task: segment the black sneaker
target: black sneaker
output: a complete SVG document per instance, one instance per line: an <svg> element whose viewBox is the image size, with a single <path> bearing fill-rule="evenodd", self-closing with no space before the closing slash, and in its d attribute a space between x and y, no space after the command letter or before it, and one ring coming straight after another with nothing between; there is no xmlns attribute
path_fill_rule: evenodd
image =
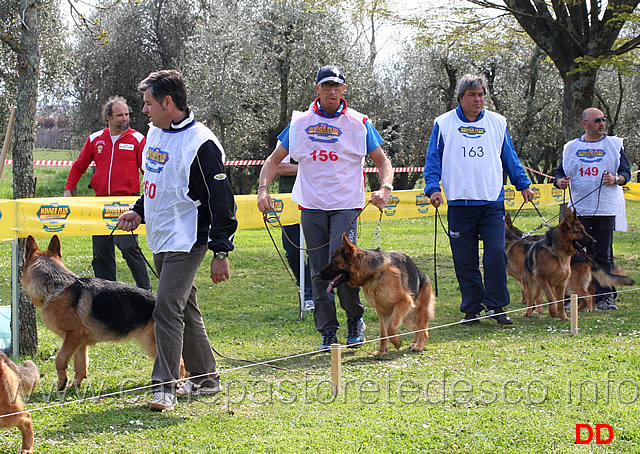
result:
<svg viewBox="0 0 640 454"><path fill-rule="evenodd" d="M570 301L566 302L565 301L564 308L567 315L570 314L571 310L571 305Z"/></svg>
<svg viewBox="0 0 640 454"><path fill-rule="evenodd" d="M616 304L615 305L615 301L611 296L605 297L607 298L602 299L596 303L596 310L601 311L614 310L618 310L618 308Z"/></svg>
<svg viewBox="0 0 640 454"><path fill-rule="evenodd" d="M325 331L322 336L321 340L321 344L318 350L321 351L329 351L330 349L331 344L337 344L338 342L337 336L336 336L335 332L331 331Z"/></svg>
<svg viewBox="0 0 640 454"><path fill-rule="evenodd" d="M497 308L499 309L485 311L485 315L490 317L487 317L496 321L498 325L509 325L513 324L513 320L509 316L505 314L503 308Z"/></svg>
<svg viewBox="0 0 640 454"><path fill-rule="evenodd" d="M480 323L480 319L481 315L480 313L466 313L465 317L463 318L461 322L464 323L471 325Z"/></svg>
<svg viewBox="0 0 640 454"><path fill-rule="evenodd" d="M347 348L359 348L363 346L365 341L364 333L366 328L366 326L361 316L360 318L354 319L348 319L347 322L348 327Z"/></svg>

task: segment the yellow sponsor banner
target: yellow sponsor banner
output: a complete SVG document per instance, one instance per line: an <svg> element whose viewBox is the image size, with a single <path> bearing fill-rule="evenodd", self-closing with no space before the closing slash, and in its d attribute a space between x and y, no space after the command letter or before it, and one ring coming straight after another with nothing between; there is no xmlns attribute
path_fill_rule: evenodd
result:
<svg viewBox="0 0 640 454"><path fill-rule="evenodd" d="M25 237L30 234L36 237L50 237L54 234L62 236L84 236L110 233L119 215L128 210L128 206L135 201L136 197L61 197L8 200L0 200L0 242ZM389 202L383 210L383 219L404 218L412 218L435 215L435 209L421 190L393 191ZM264 226L263 214L257 209L256 194L235 196L237 217L240 229L260 228ZM277 225L277 217L283 225L299 222L299 210L297 205L291 201L290 194L272 194L276 214L266 217L272 225ZM569 194L556 188L551 184L531 185L535 195L534 204L539 207L557 205L569 200ZM510 210L519 209L523 203L522 194L509 184L505 189L505 209ZM626 200L640 200L640 183L631 183L623 187ZM369 204L359 218L365 220L379 220L380 210ZM439 208L440 213L447 213L446 201ZM146 234L143 223L135 233ZM526 204L522 209L533 209L532 204ZM128 232L116 231L117 234L124 234Z"/></svg>
<svg viewBox="0 0 640 454"><path fill-rule="evenodd" d="M20 237L25 237L30 234L36 237L50 237L54 234L62 236L79 236L109 234L115 226L116 220L121 213L128 211L130 204L136 201L138 197L61 197L57 198L41 198L6 200L0 200L0 240L5 241ZM146 234L143 224L136 233ZM115 231L119 234L127 234L129 232Z"/></svg>

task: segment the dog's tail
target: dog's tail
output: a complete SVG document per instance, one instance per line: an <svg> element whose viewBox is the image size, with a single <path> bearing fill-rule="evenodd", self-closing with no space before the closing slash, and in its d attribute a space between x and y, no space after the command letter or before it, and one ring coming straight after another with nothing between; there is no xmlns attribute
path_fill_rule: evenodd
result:
<svg viewBox="0 0 640 454"><path fill-rule="evenodd" d="M18 366L20 370L19 375L22 382L23 387L25 395L30 395L38 387L40 380L40 374L36 365L33 361L28 360L23 363L23 366Z"/></svg>
<svg viewBox="0 0 640 454"><path fill-rule="evenodd" d="M16 364L6 355L0 350L0 363L2 363L3 367L8 367L11 371L17 378L19 382L17 385L22 393L29 396L37 387L40 381L40 375L36 364L30 360L25 361L22 367ZM6 378L7 373L5 370L4 377Z"/></svg>
<svg viewBox="0 0 640 454"><path fill-rule="evenodd" d="M19 388L18 379L13 369L11 360L6 355L2 354L0 358L0 414L2 414L3 409L15 405L22 407L22 400L21 395L18 389Z"/></svg>
<svg viewBox="0 0 640 454"><path fill-rule="evenodd" d="M607 272L605 269L589 256L585 254L584 257L591 267L592 273L592 277L597 280L600 285L604 287L625 286L630 286L635 284L634 280L628 276L624 275L624 270L620 265L616 265L611 273Z"/></svg>
<svg viewBox="0 0 640 454"><path fill-rule="evenodd" d="M435 292L434 294L432 283L428 276L426 276L426 280L425 285L426 289L426 294L428 298L428 303L427 308L428 318L431 322L435 316Z"/></svg>

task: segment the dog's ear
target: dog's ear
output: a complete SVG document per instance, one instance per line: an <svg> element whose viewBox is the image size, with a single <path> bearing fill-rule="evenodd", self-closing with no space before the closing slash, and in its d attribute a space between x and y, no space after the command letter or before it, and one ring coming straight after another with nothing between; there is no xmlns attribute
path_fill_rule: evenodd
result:
<svg viewBox="0 0 640 454"><path fill-rule="evenodd" d="M506 213L505 216L505 225L509 228L511 228L513 225L511 218L510 213Z"/></svg>
<svg viewBox="0 0 640 454"><path fill-rule="evenodd" d="M343 242L343 246L345 246L345 247L350 244L351 244L347 235L346 232L343 232L342 237Z"/></svg>
<svg viewBox="0 0 640 454"><path fill-rule="evenodd" d="M25 262L28 262L35 252L40 250L39 249L35 239L32 235L29 235L26 240L25 247Z"/></svg>
<svg viewBox="0 0 640 454"><path fill-rule="evenodd" d="M569 208L566 211L561 222L560 221L559 226L561 225L565 226L570 224L573 223L575 218L573 210Z"/></svg>
<svg viewBox="0 0 640 454"><path fill-rule="evenodd" d="M347 257L352 257L355 255L357 247L351 242L346 234L347 233L343 233L343 254Z"/></svg>
<svg viewBox="0 0 640 454"><path fill-rule="evenodd" d="M54 256L61 257L61 246L59 238L56 234L51 239L50 244L49 242L48 250L49 254L53 255Z"/></svg>

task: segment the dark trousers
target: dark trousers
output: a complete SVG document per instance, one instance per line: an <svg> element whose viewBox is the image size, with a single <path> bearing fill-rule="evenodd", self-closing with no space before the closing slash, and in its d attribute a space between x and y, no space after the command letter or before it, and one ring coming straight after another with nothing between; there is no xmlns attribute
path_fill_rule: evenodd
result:
<svg viewBox="0 0 640 454"><path fill-rule="evenodd" d="M455 271L462 297L461 312L468 313L478 313L483 309L498 309L506 306L510 303L506 274L506 262L507 258L504 247L504 219L505 213L503 201L477 206L448 206L448 213L449 235ZM483 256L484 282L479 266L479 234L483 242Z"/></svg>
<svg viewBox="0 0 640 454"><path fill-rule="evenodd" d="M148 290L152 289L150 278L147 270L147 266L141 251L138 246L138 235L126 234L128 235L97 235L92 237L93 245L93 254L95 258L93 265L94 273L95 277L109 280L116 281L116 269L115 246L119 248L127 264L138 287Z"/></svg>
<svg viewBox="0 0 640 454"><path fill-rule="evenodd" d="M296 279L296 286L300 286L300 230L300 224L294 224L290 225L286 225L282 227L282 243L285 250L285 255L288 263ZM310 268L307 261L304 268L304 278L305 282L304 295L304 300L312 300L312 286ZM290 242L287 237L291 240Z"/></svg>
<svg viewBox="0 0 640 454"><path fill-rule="evenodd" d="M595 245L587 248L587 253L601 266L610 273L613 267L613 255L612 248L615 223L615 216L578 216L578 220L583 224L588 234L593 237L596 241ZM595 301L599 301L609 296L615 298L617 294L615 287L603 287L595 280L596 286L595 293L597 296Z"/></svg>
<svg viewBox="0 0 640 454"><path fill-rule="evenodd" d="M311 267L313 299L315 307L314 314L314 319L317 330L322 333L326 331L337 331L339 327L336 311L334 289L330 293L326 292L329 282L320 278L317 273L328 264L334 251L342 245L342 234L351 225L347 232L348 237L352 243L356 244L356 222L352 222L358 214L358 210L325 211L302 210L301 215L301 223L305 236L308 250L309 263ZM354 288L345 283L339 286L336 291L339 297L341 307L345 310L348 318L360 318L364 312L364 308L360 301L359 294L359 288ZM331 243L327 244L331 238ZM320 245L325 245L318 249Z"/></svg>

